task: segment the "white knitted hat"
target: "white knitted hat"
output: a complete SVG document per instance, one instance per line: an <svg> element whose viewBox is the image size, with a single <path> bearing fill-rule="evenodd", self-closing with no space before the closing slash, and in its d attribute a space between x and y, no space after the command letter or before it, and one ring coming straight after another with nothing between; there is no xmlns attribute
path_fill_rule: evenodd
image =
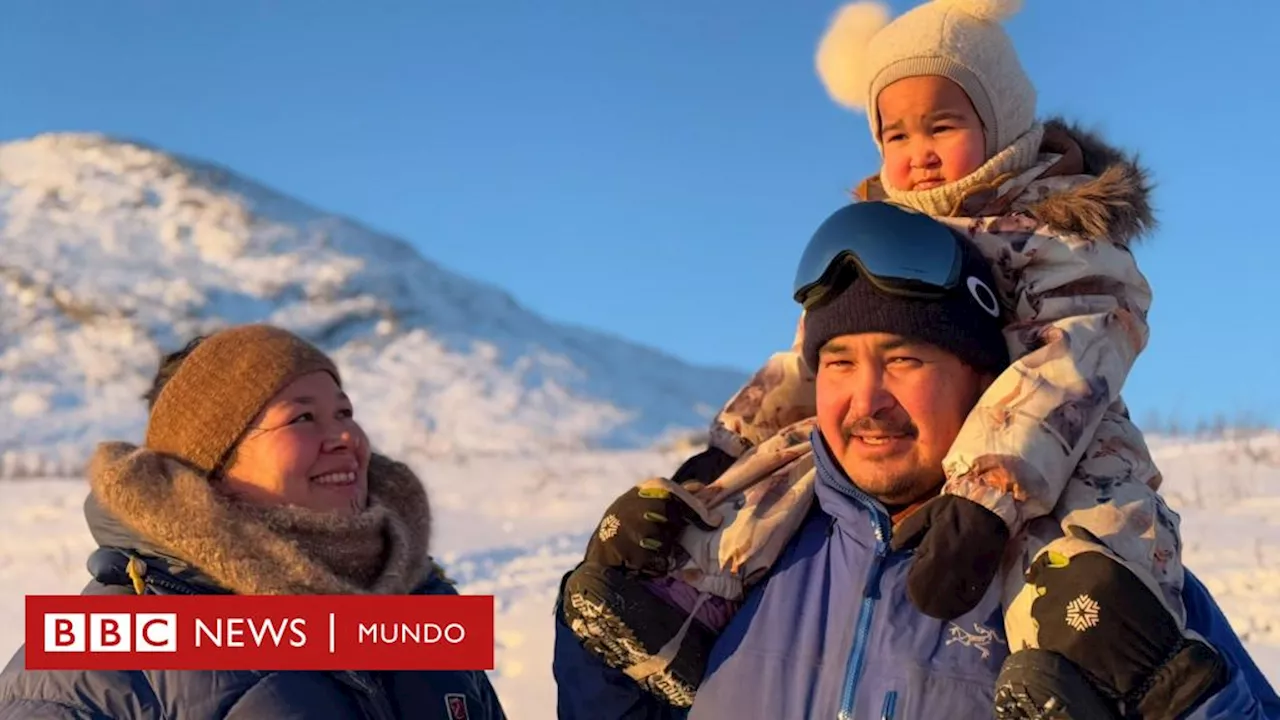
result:
<svg viewBox="0 0 1280 720"><path fill-rule="evenodd" d="M1036 91L1023 69L1011 41L999 23L1021 9L1021 0L930 0L890 22L888 8L879 2L856 2L843 6L832 18L816 52L816 71L831 97L842 106L867 112L874 141L880 146L877 97L887 85L909 76L938 75L956 82L970 98L984 127L988 159L1008 146L1034 126Z"/></svg>

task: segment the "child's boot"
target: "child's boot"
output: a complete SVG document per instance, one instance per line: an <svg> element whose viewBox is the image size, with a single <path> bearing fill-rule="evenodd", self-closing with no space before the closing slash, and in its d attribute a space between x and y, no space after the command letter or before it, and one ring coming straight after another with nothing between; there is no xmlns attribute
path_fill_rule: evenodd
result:
<svg viewBox="0 0 1280 720"><path fill-rule="evenodd" d="M1057 552L1044 552L1030 567L1026 578L1037 594L1031 605L1038 650L1023 649L1010 654L997 681L996 710L999 718L1141 718L1145 720L1171 720L1180 719L1221 688L1228 679L1226 664L1216 650L1202 641L1186 637L1156 594L1123 564L1101 552L1087 551L1069 558ZM1099 700L1106 702L1108 715L1099 708Z"/></svg>
<svg viewBox="0 0 1280 720"><path fill-rule="evenodd" d="M686 489L672 481L650 480L631 488L611 504L589 542L585 560L564 582L559 605L565 622L581 640L585 648L602 659L607 665L624 671L637 684L678 707L689 707L703 676L710 651L721 628L713 618L730 614L721 607L729 601L704 594L667 577L682 552L677 541L682 530L691 523L707 531L712 528L690 503L693 499Z"/></svg>
<svg viewBox="0 0 1280 720"><path fill-rule="evenodd" d="M1031 648L1012 653L1003 664L996 686L995 714L996 720L1118 720L1116 703L1103 696L1073 663L1057 653Z"/></svg>
<svg viewBox="0 0 1280 720"><path fill-rule="evenodd" d="M717 639L715 616L728 613L709 614L716 604L728 601L703 595L690 607L683 607L685 598L675 596L683 590L697 594L689 585L678 588L612 567L584 561L566 580L562 588L560 606L563 618L588 651L598 656L609 666L622 670L639 685L675 707L690 707L703 676L711 650Z"/></svg>

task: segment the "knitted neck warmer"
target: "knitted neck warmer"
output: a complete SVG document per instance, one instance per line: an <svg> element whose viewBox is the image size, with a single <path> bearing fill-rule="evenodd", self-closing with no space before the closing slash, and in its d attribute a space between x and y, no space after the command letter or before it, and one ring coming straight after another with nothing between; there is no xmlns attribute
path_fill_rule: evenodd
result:
<svg viewBox="0 0 1280 720"><path fill-rule="evenodd" d="M1008 147L1001 151L968 175L956 181L923 191L906 191L892 188L882 169L880 178L882 187L889 200L933 216L961 216L965 199L982 190L997 187L1010 176L1032 167L1038 158L1044 134L1044 126L1037 123Z"/></svg>

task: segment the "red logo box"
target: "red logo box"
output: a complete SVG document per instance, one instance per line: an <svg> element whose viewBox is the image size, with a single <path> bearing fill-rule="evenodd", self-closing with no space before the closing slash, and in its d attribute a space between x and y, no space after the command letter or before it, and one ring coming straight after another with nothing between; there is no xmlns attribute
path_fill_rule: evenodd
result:
<svg viewBox="0 0 1280 720"><path fill-rule="evenodd" d="M26 596L26 667L35 670L98 669L212 670L219 669L287 670L488 670L494 668L494 597L487 596Z"/></svg>

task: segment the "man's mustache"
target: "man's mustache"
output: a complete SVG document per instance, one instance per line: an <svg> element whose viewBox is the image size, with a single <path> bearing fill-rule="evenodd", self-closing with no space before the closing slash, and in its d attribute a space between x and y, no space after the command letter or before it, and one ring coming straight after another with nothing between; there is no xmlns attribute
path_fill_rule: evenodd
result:
<svg viewBox="0 0 1280 720"><path fill-rule="evenodd" d="M881 435L904 436L913 438L918 435L918 429L909 417L891 418L870 416L861 418L853 422L842 424L841 431L845 441L856 435Z"/></svg>

